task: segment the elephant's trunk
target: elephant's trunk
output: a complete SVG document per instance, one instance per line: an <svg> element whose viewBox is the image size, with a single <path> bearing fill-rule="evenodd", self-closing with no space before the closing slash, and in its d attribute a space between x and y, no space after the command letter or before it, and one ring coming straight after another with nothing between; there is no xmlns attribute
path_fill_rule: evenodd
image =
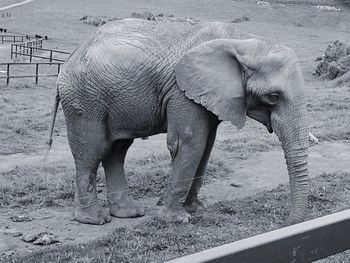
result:
<svg viewBox="0 0 350 263"><path fill-rule="evenodd" d="M293 224L301 222L304 220L306 214L309 190L308 171L308 149L309 145L308 136L308 127L306 119L306 108L299 110L295 110L295 115L281 126L277 134L282 143L282 147L284 151L288 171L290 180L291 196L292 209L288 221L289 224Z"/></svg>
<svg viewBox="0 0 350 263"><path fill-rule="evenodd" d="M303 147L290 145L291 146L284 147L286 161L290 180L291 195L292 209L289 218L288 223L293 224L301 222L304 220L306 212L309 189L308 174L307 147ZM308 143L308 141L305 142Z"/></svg>

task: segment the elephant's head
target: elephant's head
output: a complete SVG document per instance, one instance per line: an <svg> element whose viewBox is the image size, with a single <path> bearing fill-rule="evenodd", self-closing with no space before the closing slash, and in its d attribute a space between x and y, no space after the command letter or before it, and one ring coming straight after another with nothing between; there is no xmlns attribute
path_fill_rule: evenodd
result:
<svg viewBox="0 0 350 263"><path fill-rule="evenodd" d="M180 59L175 68L175 73L178 86L185 93L187 97L202 105L207 109L217 115L220 120L230 121L239 128L243 127L247 115L265 125L270 133L275 132L282 144L284 151L290 179L292 204L292 209L289 219L289 223L296 223L304 220L307 205L308 191L308 164L307 160L308 146L308 131L307 116L303 78L295 53L285 46L269 44L255 39L240 40L226 39L218 39L203 43L189 51Z"/></svg>

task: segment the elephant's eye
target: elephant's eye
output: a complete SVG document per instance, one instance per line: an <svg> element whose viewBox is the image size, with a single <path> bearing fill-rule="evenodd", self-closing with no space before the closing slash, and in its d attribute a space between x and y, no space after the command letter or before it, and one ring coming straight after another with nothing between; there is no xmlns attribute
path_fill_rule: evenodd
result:
<svg viewBox="0 0 350 263"><path fill-rule="evenodd" d="M275 93L270 93L272 94L268 94L267 97L270 103L275 104L277 101L278 103L279 97L279 95Z"/></svg>

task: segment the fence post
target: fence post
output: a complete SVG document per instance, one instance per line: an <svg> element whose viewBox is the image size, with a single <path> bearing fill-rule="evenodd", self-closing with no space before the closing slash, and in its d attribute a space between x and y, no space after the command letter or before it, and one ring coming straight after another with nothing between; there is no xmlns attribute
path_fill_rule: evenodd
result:
<svg viewBox="0 0 350 263"><path fill-rule="evenodd" d="M13 44L11 44L11 61L13 58Z"/></svg>
<svg viewBox="0 0 350 263"><path fill-rule="evenodd" d="M7 67L7 85L9 85L10 75L9 76L10 72L9 74L10 70L10 65L8 62Z"/></svg>
<svg viewBox="0 0 350 263"><path fill-rule="evenodd" d="M32 61L32 47L30 47L30 64Z"/></svg>
<svg viewBox="0 0 350 263"><path fill-rule="evenodd" d="M50 54L50 64L52 61L52 53L53 53L51 49Z"/></svg>
<svg viewBox="0 0 350 263"><path fill-rule="evenodd" d="M15 56L17 59L17 55L18 51L17 53L18 48L16 44L15 46L15 52L16 50Z"/></svg>
<svg viewBox="0 0 350 263"><path fill-rule="evenodd" d="M40 64L36 63L36 78L35 83L38 84L38 71L39 65Z"/></svg>
<svg viewBox="0 0 350 263"><path fill-rule="evenodd" d="M16 43L16 36L13 36L14 40L13 42Z"/></svg>
<svg viewBox="0 0 350 263"><path fill-rule="evenodd" d="M58 75L60 72L60 68L61 64L60 63L56 64L58 65Z"/></svg>

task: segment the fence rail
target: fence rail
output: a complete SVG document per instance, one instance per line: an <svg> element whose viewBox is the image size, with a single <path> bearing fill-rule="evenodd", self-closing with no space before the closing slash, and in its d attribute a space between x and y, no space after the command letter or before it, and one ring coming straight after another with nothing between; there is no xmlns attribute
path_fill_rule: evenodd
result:
<svg viewBox="0 0 350 263"><path fill-rule="evenodd" d="M243 262L247 263L260 262L294 262L303 263L315 261L340 252L350 249L350 209L340 212L273 231L217 247L187 256L168 261L167 263L220 263Z"/></svg>
<svg viewBox="0 0 350 263"><path fill-rule="evenodd" d="M42 39L34 41L28 42L21 44L11 44L11 59L12 59L14 55L17 59L17 56L29 56L30 60L30 62L32 62L32 58L36 58L47 59L51 62L55 61L59 62L63 62L66 60L64 59L56 58L55 59L54 54L59 54L70 55L70 53L68 52L56 50L52 49L42 48ZM33 53L40 51L49 52L49 56L36 55Z"/></svg>
<svg viewBox="0 0 350 263"><path fill-rule="evenodd" d="M57 77L61 69L61 66L63 63L52 62L36 63L20 62L18 63L0 63L0 66L6 66L6 76L1 76L0 74L0 79L6 79L7 86L8 84L9 86L10 79L13 78L35 78L35 83L38 84L38 81L39 77ZM11 66L19 66L17 65L22 65L35 66L35 75L11 75L10 72ZM39 74L39 66L45 66L43 65L50 66L57 66L57 69L55 74Z"/></svg>
<svg viewBox="0 0 350 263"><path fill-rule="evenodd" d="M3 44L6 42L16 43L21 42L21 43L24 42L31 41L33 39L41 39L34 36L26 35L19 35L13 34L15 35L7 34L0 34L0 43Z"/></svg>

